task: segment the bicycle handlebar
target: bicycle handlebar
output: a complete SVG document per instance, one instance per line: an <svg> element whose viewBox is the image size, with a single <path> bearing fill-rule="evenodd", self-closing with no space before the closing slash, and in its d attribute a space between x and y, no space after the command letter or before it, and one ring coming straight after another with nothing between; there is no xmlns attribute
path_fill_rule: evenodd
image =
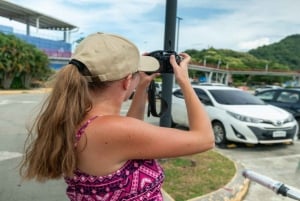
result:
<svg viewBox="0 0 300 201"><path fill-rule="evenodd" d="M289 187L282 183L260 174L250 170L245 170L241 173L244 177L254 181L270 189L276 193L296 200L300 200L300 192L289 188Z"/></svg>

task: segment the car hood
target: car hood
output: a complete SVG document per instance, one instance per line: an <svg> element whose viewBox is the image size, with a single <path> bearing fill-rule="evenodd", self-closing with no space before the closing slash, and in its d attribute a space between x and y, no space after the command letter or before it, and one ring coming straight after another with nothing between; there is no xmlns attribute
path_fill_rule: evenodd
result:
<svg viewBox="0 0 300 201"><path fill-rule="evenodd" d="M247 116L255 118L266 119L271 120L286 119L290 114L284 110L283 110L280 108L270 105L233 105L235 106L229 105L222 105L222 108L228 111L245 116Z"/></svg>

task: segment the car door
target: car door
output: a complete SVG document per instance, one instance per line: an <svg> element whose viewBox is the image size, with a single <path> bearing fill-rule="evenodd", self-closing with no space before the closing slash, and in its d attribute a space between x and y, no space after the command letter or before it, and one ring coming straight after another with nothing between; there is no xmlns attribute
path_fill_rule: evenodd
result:
<svg viewBox="0 0 300 201"><path fill-rule="evenodd" d="M205 91L199 88L194 88L195 91L200 100L203 104L207 106L208 105L212 105L212 101L211 100Z"/></svg>
<svg viewBox="0 0 300 201"><path fill-rule="evenodd" d="M178 89L173 92L172 101L172 106L171 110L172 120L173 122L180 125L187 126L188 128L188 120L187 115L185 102L183 94L181 90L182 89Z"/></svg>
<svg viewBox="0 0 300 201"><path fill-rule="evenodd" d="M269 90L267 91L266 91L256 94L257 97L261 99L265 102L267 103L281 108L284 109L292 114L297 118L300 117L300 93L299 91L285 90Z"/></svg>
<svg viewBox="0 0 300 201"><path fill-rule="evenodd" d="M204 107L210 119L213 119L215 116L217 112L218 114L217 110L218 110L214 105L212 100L209 96L205 90L198 88L194 88L195 91L200 100L205 107Z"/></svg>
<svg viewBox="0 0 300 201"><path fill-rule="evenodd" d="M286 110L291 113L296 117L299 117L300 115L300 92L296 91L285 90L281 90L276 97L274 104L275 105Z"/></svg>

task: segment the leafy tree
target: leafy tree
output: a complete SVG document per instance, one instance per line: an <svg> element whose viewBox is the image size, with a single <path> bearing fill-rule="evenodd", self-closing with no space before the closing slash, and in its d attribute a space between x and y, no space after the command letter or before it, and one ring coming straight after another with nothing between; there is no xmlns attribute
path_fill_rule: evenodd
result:
<svg viewBox="0 0 300 201"><path fill-rule="evenodd" d="M40 79L51 74L51 70L48 66L49 62L47 55L32 45L27 43L13 35L7 35L0 32L0 79L2 87L6 89L10 88L12 82L15 77L21 77L23 87L30 88L30 83L32 78Z"/></svg>

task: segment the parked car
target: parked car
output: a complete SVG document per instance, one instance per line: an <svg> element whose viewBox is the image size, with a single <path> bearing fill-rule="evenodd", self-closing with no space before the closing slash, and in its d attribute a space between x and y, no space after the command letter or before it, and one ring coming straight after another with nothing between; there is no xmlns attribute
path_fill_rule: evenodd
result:
<svg viewBox="0 0 300 201"><path fill-rule="evenodd" d="M209 83L210 82L202 82L204 83L200 83L197 85L208 86L228 86L222 83L213 82Z"/></svg>
<svg viewBox="0 0 300 201"><path fill-rule="evenodd" d="M156 96L157 96L161 97L162 89L162 83L160 82L155 82L155 86L156 88L155 93L156 91Z"/></svg>
<svg viewBox="0 0 300 201"><path fill-rule="evenodd" d="M255 89L254 94L256 94L263 91L271 89L282 89L282 87L275 85L264 85L266 86L259 87Z"/></svg>
<svg viewBox="0 0 300 201"><path fill-rule="evenodd" d="M298 123L299 125L300 123L300 89L298 88L288 88L284 89L272 89L263 91L256 94L255 95L262 100L267 103L281 108L284 109L289 112L294 116Z"/></svg>
<svg viewBox="0 0 300 201"><path fill-rule="evenodd" d="M291 142L294 140L299 128L297 123L293 116L288 112L275 106L267 104L258 98L248 92L236 88L224 86L207 86L195 85L193 87L196 93L203 104L210 118L214 132L216 144L221 146L226 145L229 141L253 144L265 144ZM188 127L188 120L183 95L181 89L177 89L173 91L171 113L173 123Z"/></svg>

